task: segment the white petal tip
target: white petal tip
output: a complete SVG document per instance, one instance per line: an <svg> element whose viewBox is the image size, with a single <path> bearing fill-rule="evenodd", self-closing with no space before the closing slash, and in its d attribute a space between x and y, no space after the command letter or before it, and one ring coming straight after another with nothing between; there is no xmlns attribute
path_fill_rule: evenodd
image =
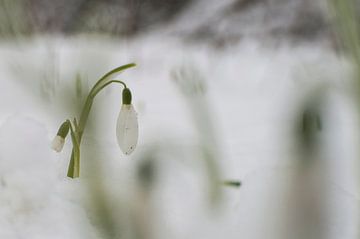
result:
<svg viewBox="0 0 360 239"><path fill-rule="evenodd" d="M60 136L57 135L53 140L51 146L52 149L57 152L61 152L63 148L65 141L65 139Z"/></svg>

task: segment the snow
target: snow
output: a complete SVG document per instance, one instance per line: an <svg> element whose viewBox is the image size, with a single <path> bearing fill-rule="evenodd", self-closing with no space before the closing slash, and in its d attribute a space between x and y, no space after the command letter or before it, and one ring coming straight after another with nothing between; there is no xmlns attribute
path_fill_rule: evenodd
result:
<svg viewBox="0 0 360 239"><path fill-rule="evenodd" d="M357 118L351 92L349 63L320 44L267 48L253 41L245 41L233 47L222 50L214 49L205 44L186 44L173 37L156 34L151 34L132 40L120 40L83 36L68 38L45 36L18 43L1 43L0 82L0 238L97 238L107 234L96 229L102 226L90 201L94 196L88 186L101 175L111 209L122 226L123 238L132 237L131 220L139 220L149 238L176 238L280 238L279 234L285 224L290 182L297 168L296 160L298 153L291 139L294 119L298 107L311 89L322 84L329 88L328 102L325 108L324 153L330 172L326 178L326 187L329 199L328 238L354 238L357 232L356 214L358 199L356 163L358 157ZM59 126L65 118L72 117L78 111L74 80L78 74L83 77L83 90L87 90L100 76L113 67L135 61L139 65L120 76L132 90L134 106L137 110L139 119L139 143L133 155L124 157L117 145L115 135L116 121L121 105L121 87L113 86L98 95L92 111L89 126L94 131L84 134L83 147L81 179L73 180L65 177L72 143L68 140L61 154L51 151L50 144ZM198 138L185 100L171 78L170 72L183 66L196 68L205 80L207 91L206 95L221 155L217 161L224 179L240 179L243 185L240 189L223 188L223 201L219 211L210 211L206 203L202 165L192 153ZM147 194L137 190L136 168L146 157L142 154L154 144L160 144L160 155L158 181L154 190ZM92 155L100 156L93 162L86 160ZM95 175L91 164L101 166Z"/></svg>

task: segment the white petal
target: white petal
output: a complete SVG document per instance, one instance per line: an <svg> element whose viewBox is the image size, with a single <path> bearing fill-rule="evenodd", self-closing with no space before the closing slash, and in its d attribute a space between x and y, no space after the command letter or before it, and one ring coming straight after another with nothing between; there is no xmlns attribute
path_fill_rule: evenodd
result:
<svg viewBox="0 0 360 239"><path fill-rule="evenodd" d="M134 150L137 144L138 138L138 127L137 114L132 105L131 104L129 105L123 104L118 118L117 124L117 128L116 132L117 136L117 140L121 150L122 150L124 154L128 155L132 153Z"/></svg>
<svg viewBox="0 0 360 239"><path fill-rule="evenodd" d="M58 152L60 152L63 148L65 141L65 139L60 136L56 135L52 142L51 148L55 151Z"/></svg>

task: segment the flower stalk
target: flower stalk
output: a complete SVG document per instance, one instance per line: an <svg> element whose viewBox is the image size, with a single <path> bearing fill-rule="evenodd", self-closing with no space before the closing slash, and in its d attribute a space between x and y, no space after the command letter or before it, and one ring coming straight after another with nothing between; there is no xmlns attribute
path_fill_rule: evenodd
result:
<svg viewBox="0 0 360 239"><path fill-rule="evenodd" d="M55 151L60 152L62 148L67 134L70 130L71 139L73 147L71 155L68 169L67 176L71 178L76 178L80 176L80 147L82 138L86 125L93 103L95 96L102 90L106 87L113 83L117 83L123 85L124 88L123 93L123 100L124 98L124 94L126 95L130 94L130 105L131 103L131 94L130 90L124 82L119 80L113 80L114 75L120 73L125 70L132 67L137 66L133 63L125 65L116 68L110 71L100 78L92 88L89 93L86 99L78 122L75 117L72 122L70 120L66 120L60 127L59 131L53 142L52 147ZM137 124L137 117L132 118L131 124ZM129 102L128 96L125 102L123 102L123 107L125 103L127 106ZM137 140L137 127L136 129L136 142ZM130 151L122 151L126 154ZM133 150L137 144L133 145ZM66 128L67 130L65 135ZM134 139L131 140L134 142ZM123 149L122 147L119 148Z"/></svg>

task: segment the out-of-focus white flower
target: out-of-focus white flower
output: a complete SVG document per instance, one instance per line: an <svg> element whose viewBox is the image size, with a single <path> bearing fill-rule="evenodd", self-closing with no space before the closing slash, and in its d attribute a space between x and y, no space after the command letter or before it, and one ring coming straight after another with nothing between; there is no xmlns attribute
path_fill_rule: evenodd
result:
<svg viewBox="0 0 360 239"><path fill-rule="evenodd" d="M51 146L52 149L57 152L61 152L61 151L63 148L65 141L66 140L62 137L58 135L56 135L53 140Z"/></svg>
<svg viewBox="0 0 360 239"><path fill-rule="evenodd" d="M138 138L138 127L137 114L132 104L123 104L120 111L117 122L117 130L116 128L117 139L119 146L123 153L127 155L131 154L134 150L137 144Z"/></svg>

